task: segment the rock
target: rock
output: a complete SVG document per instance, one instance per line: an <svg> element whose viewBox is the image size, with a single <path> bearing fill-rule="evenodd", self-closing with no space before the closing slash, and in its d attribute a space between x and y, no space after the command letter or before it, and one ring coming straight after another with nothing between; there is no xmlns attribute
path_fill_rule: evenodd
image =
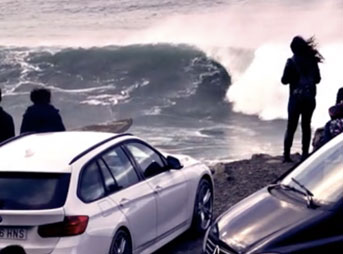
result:
<svg viewBox="0 0 343 254"><path fill-rule="evenodd" d="M282 163L282 156L273 156L266 154L254 154L250 160L243 160L226 163L220 163L213 166L217 173L214 175L215 189L214 214L217 216L229 208L234 204L261 188L271 183L288 170L300 161L300 154L292 154L293 163Z"/></svg>
<svg viewBox="0 0 343 254"><path fill-rule="evenodd" d="M267 160L266 163L271 164L279 164L280 162L280 160L278 159L269 159L271 160Z"/></svg>
<svg viewBox="0 0 343 254"><path fill-rule="evenodd" d="M263 160L272 158L273 157L267 154L254 154L253 156L252 154L251 160L261 160L261 159Z"/></svg>
<svg viewBox="0 0 343 254"><path fill-rule="evenodd" d="M222 174L225 170L225 164L223 163L217 163L219 164L215 164L215 165L210 167L214 173L212 174Z"/></svg>

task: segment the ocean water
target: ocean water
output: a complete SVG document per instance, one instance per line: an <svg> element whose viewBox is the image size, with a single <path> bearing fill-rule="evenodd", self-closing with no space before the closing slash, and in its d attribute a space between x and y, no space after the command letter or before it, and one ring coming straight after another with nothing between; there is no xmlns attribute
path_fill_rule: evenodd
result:
<svg viewBox="0 0 343 254"><path fill-rule="evenodd" d="M29 103L29 92L36 87L51 88L53 104L59 109L67 128L72 129L86 125L133 117L134 123L130 131L142 137L166 151L188 154L205 161L220 161L246 158L255 153L281 154L284 132L286 127L288 87L281 85L280 80L286 59L291 56L289 45L293 35L316 36L319 49L326 61L320 65L323 80L318 86L317 106L313 119L313 128L323 125L328 119L327 108L334 103L337 90L343 85L343 2L339 0L301 0L140 0L0 0L0 86L3 92L2 106L14 117L17 133L20 127L22 115ZM295 139L294 152L299 150L299 132Z"/></svg>

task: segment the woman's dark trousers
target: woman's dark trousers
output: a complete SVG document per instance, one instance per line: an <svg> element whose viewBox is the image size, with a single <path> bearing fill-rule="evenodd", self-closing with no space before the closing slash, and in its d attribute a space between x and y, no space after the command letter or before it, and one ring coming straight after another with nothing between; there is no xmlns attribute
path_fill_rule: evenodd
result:
<svg viewBox="0 0 343 254"><path fill-rule="evenodd" d="M311 137L311 120L316 104L315 98L304 99L295 97L296 96L291 96L289 100L288 107L288 121L287 128L284 141L284 156L285 160L290 159L290 153L293 142L294 135L299 121L301 115L302 139L302 158L306 158L308 156Z"/></svg>

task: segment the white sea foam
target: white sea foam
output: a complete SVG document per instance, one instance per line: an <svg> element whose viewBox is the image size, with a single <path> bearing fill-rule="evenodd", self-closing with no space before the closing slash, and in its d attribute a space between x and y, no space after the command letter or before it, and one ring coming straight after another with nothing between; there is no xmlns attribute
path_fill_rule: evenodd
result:
<svg viewBox="0 0 343 254"><path fill-rule="evenodd" d="M162 108L158 106L155 106L150 109L144 111L144 114L147 115L160 115L162 111Z"/></svg>
<svg viewBox="0 0 343 254"><path fill-rule="evenodd" d="M229 101L234 102L234 109L243 113L259 115L263 119L287 118L287 114L288 86L282 86L280 80L285 62L287 58L287 48L271 45L264 45L256 50L254 59L247 69L242 75L238 77L229 90L227 94ZM317 107L313 119L314 126L321 126L329 119L328 108L334 104L336 94L339 88L343 86L343 82L341 72L341 66L343 66L343 44L326 44L319 49L325 57L325 62L320 65L322 80L318 85L317 98Z"/></svg>
<svg viewBox="0 0 343 254"><path fill-rule="evenodd" d="M89 96L84 100L79 103L82 104L86 104L96 106L107 106L116 105L121 101L123 101L129 98L129 96L127 95L120 95L106 94L102 94L100 95L93 95Z"/></svg>

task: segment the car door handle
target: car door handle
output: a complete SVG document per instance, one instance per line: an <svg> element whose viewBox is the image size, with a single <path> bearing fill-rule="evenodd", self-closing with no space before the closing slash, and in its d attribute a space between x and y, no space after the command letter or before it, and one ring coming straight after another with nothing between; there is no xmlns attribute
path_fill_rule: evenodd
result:
<svg viewBox="0 0 343 254"><path fill-rule="evenodd" d="M158 186L155 186L154 192L155 194L159 194L163 189L161 186L157 185Z"/></svg>
<svg viewBox="0 0 343 254"><path fill-rule="evenodd" d="M119 203L120 207L123 207L131 200L124 198L123 197Z"/></svg>

